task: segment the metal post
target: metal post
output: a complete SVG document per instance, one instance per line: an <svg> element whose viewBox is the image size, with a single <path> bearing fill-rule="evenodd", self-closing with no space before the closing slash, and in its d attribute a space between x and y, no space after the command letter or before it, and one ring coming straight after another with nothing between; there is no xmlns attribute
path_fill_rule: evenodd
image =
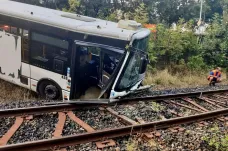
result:
<svg viewBox="0 0 228 151"><path fill-rule="evenodd" d="M203 4L203 0L201 0L201 4L200 13L200 22L202 19L202 14Z"/></svg>

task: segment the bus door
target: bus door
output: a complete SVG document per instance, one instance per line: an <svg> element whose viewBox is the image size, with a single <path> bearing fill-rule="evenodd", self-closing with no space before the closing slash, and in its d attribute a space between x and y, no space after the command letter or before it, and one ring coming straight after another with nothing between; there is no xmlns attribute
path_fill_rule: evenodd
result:
<svg viewBox="0 0 228 151"><path fill-rule="evenodd" d="M99 85L100 86L102 91L101 92L98 98L108 98L110 94L110 90L116 78L121 66L120 65L122 61L121 57L122 58L124 58L122 53L117 53L114 51L108 51L104 49L103 50L101 53L102 54L101 61L101 77Z"/></svg>
<svg viewBox="0 0 228 151"><path fill-rule="evenodd" d="M100 49L97 47L89 46L85 44L77 44L75 47L75 52L72 56L74 61L72 64L71 71L72 69L71 75L72 79L71 94L71 98L79 98L84 99L97 97L100 93L100 91L97 87L99 80L99 76L98 71L99 73L100 57Z"/></svg>
<svg viewBox="0 0 228 151"><path fill-rule="evenodd" d="M71 71L73 72L72 79L73 77L72 84L73 82L72 90L74 94L73 97L75 98L86 99L99 98L99 96L104 94L103 89L108 90L106 87L110 84L111 79L115 79L116 78L112 78L116 70L119 63L120 59L124 52L124 50L122 50L115 52L115 50L111 50L106 47L101 46L97 44L90 44L82 42L77 42L77 45L75 46L76 52L75 59L74 66L75 71Z"/></svg>

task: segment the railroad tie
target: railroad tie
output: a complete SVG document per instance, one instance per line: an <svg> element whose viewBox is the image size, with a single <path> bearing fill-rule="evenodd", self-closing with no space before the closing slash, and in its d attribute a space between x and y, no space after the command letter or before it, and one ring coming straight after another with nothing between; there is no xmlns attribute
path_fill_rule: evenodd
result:
<svg viewBox="0 0 228 151"><path fill-rule="evenodd" d="M119 115L119 113L110 108L106 108L106 110L119 119L120 119L121 122L126 125L133 125L144 124L146 123L143 119L139 119L137 118L135 119L139 122L137 122L123 115ZM148 133L144 133L142 134L146 140L150 140L154 138L154 137L153 133L155 132L146 132Z"/></svg>
<svg viewBox="0 0 228 151"><path fill-rule="evenodd" d="M215 97L223 99L228 99L228 97L226 96L216 95L212 95Z"/></svg>
<svg viewBox="0 0 228 151"><path fill-rule="evenodd" d="M187 98L183 98L181 99L191 104L200 109L204 112L208 112L210 111L205 108L201 106L193 101L191 100L193 99ZM217 118L219 121L224 122L225 122L225 119L221 118Z"/></svg>
<svg viewBox="0 0 228 151"><path fill-rule="evenodd" d="M169 111L174 115L178 116L179 117L183 117L183 115L179 113L175 112L177 111L171 110Z"/></svg>
<svg viewBox="0 0 228 151"><path fill-rule="evenodd" d="M146 133L143 133L143 134L146 138L147 139L152 139L156 137L160 137L161 135L162 134L158 131L154 130L154 131ZM141 124L146 124L146 123L143 119L139 118L136 118L137 121Z"/></svg>
<svg viewBox="0 0 228 151"><path fill-rule="evenodd" d="M211 102L213 102L218 105L218 104L224 108L227 107L225 102L217 101L217 100L206 97L201 97Z"/></svg>
<svg viewBox="0 0 228 151"><path fill-rule="evenodd" d="M106 110L119 119L120 119L123 124L128 125L136 125L139 124L135 121L123 115L119 115L119 113L110 108L106 108Z"/></svg>
<svg viewBox="0 0 228 151"><path fill-rule="evenodd" d="M202 100L208 103L217 107L221 109L225 108L219 105L214 102L210 101L208 98L204 97L198 97L198 99Z"/></svg>
<svg viewBox="0 0 228 151"><path fill-rule="evenodd" d="M66 114L62 112L58 112L58 123L56 125L55 132L53 134L53 138L61 138L62 137L62 133L66 119ZM59 151L68 151L64 148L60 149L56 149L58 150L54 149L54 150Z"/></svg>
<svg viewBox="0 0 228 151"><path fill-rule="evenodd" d="M24 120L24 118L20 117L16 117L16 118L15 122L12 126L7 132L0 140L0 146L6 145L7 143L14 134L19 128L22 124Z"/></svg>
<svg viewBox="0 0 228 151"><path fill-rule="evenodd" d="M72 120L82 127L83 128L88 132L91 133L96 131L89 125L80 119L71 111L70 111L68 112L67 113L67 114L71 120ZM95 142L98 149L104 149L105 147L109 147L116 146L116 142L114 140L110 139L103 141Z"/></svg>
<svg viewBox="0 0 228 151"><path fill-rule="evenodd" d="M209 110L206 109L193 101L192 99L188 98L183 98L181 99L187 102L200 109L204 112L208 112Z"/></svg>
<svg viewBox="0 0 228 151"><path fill-rule="evenodd" d="M58 112L58 123L56 125L55 132L53 134L53 138L58 138L62 137L62 133L66 119L66 114L62 112Z"/></svg>
<svg viewBox="0 0 228 151"><path fill-rule="evenodd" d="M197 108L194 108L190 106L186 105L176 102L169 100L168 101L164 100L165 103L169 104L169 103L180 106L181 107L182 107L192 110L202 113L203 113L203 111ZM204 125L208 125L208 123L204 121L200 121L202 122L197 122L197 124L201 127L206 126ZM183 129L174 129L170 128L170 131L173 132L183 131ZM184 117L182 116L184 115L181 116L181 114L179 114L179 117ZM175 114L174 112L173 114ZM172 111L171 112L172 114Z"/></svg>
<svg viewBox="0 0 228 151"><path fill-rule="evenodd" d="M202 111L197 108L192 108L194 107L189 106L176 102L170 100L168 101L164 101L164 102L169 104L169 103L180 106L181 107L182 107L192 110L202 113Z"/></svg>

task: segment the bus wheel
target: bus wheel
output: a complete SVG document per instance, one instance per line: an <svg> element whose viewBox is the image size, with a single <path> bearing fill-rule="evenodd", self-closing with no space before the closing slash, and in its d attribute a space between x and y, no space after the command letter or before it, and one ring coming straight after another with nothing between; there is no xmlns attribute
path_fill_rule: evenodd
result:
<svg viewBox="0 0 228 151"><path fill-rule="evenodd" d="M50 82L45 82L47 81L43 82L42 82L39 87L39 92L42 98L50 99L51 100L55 100L59 98L60 96L60 92L57 86L54 84Z"/></svg>

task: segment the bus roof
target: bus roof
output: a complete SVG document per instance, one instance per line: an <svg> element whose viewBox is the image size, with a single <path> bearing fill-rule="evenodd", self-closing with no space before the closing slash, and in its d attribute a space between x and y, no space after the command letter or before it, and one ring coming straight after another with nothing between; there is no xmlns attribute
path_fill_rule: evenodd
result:
<svg viewBox="0 0 228 151"><path fill-rule="evenodd" d="M86 34L112 38L130 41L132 37L135 33L139 33L141 31L145 33L148 33L147 29L141 28L137 30L132 30L121 28L118 27L118 23L103 20L79 15L60 11L46 8L27 4L12 1L6 0L0 0L0 14L25 20L28 20L34 22L51 26L63 29Z"/></svg>

